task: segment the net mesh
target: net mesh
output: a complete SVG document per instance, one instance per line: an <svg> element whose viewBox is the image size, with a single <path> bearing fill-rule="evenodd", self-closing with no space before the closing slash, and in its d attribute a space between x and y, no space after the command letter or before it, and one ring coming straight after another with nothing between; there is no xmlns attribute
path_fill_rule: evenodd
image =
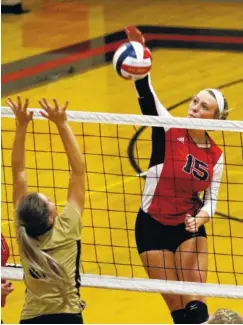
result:
<svg viewBox="0 0 243 325"><path fill-rule="evenodd" d="M148 167L151 150L151 125L196 128L194 127L217 130L211 134L215 142L222 148L225 158L225 165L218 200L217 211L211 222L207 227L209 256L208 277L208 282L214 284L231 285L235 293L239 289L243 297L242 287L243 283L243 221L242 217L243 205L243 134L243 122L237 121L205 121L195 121L183 119L161 119L157 117L145 117L141 116L68 112L70 123L80 146L80 150L84 153L86 165L86 198L83 219L81 273L88 276L87 280L92 287L95 283L95 276L110 276L110 284L115 279L146 279L146 274L140 260L135 243L134 227L144 185L144 176ZM55 126L37 116L29 126L26 141L26 166L29 190L42 192L55 202L59 209L64 206L66 200L69 171L68 161ZM2 112L2 230L9 244L11 253L9 263L15 266L21 264L16 239L13 218L11 164L11 153L15 129L15 120L8 109L4 108ZM157 291L159 287L157 283L157 287L147 291ZM130 289L124 284L123 288ZM146 292L146 284L143 284Z"/></svg>

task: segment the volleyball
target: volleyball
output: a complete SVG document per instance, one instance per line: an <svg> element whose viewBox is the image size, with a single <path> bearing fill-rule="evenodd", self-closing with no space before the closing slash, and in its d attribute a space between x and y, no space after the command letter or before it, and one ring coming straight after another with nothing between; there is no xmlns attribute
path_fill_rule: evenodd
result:
<svg viewBox="0 0 243 325"><path fill-rule="evenodd" d="M142 44L138 42L132 41L127 43L122 44L116 51L113 58L113 65L119 76L125 79L129 79L138 80L143 78L147 75L151 68L152 62L152 58L150 50Z"/></svg>

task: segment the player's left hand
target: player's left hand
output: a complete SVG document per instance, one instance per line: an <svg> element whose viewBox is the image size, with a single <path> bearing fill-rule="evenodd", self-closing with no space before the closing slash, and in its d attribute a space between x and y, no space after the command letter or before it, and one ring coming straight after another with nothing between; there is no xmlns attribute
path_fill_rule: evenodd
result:
<svg viewBox="0 0 243 325"><path fill-rule="evenodd" d="M198 223L198 219L195 217L190 216L192 215L187 214L185 221L185 229L189 232L193 233L198 232L199 227L200 225Z"/></svg>
<svg viewBox="0 0 243 325"><path fill-rule="evenodd" d="M196 215L195 217L194 217L189 214L186 215L185 224L186 228L184 228L188 231L193 233L198 232L199 228L205 224L205 223L209 222L210 218L210 217L206 210L205 212L202 208Z"/></svg>

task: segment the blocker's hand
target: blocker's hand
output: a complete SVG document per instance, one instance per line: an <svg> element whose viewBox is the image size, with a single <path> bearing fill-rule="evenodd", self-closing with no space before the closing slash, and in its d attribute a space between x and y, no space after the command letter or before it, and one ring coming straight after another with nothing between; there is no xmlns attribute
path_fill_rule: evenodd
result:
<svg viewBox="0 0 243 325"><path fill-rule="evenodd" d="M33 116L33 111L31 112L27 111L28 106L29 104L29 100L27 99L25 99L24 104L21 100L19 96L17 98L17 102L13 101L10 97L8 97L7 104L11 109L15 115L16 119L18 125L23 125L27 126L30 121L32 120Z"/></svg>
<svg viewBox="0 0 243 325"><path fill-rule="evenodd" d="M59 105L56 99L53 99L54 105L55 106L50 105L50 104L44 97L43 99L39 101L39 103L44 110L44 112L40 110L40 114L44 117L55 123L58 127L59 126L63 124L67 121L66 110L68 106L68 101L62 106Z"/></svg>

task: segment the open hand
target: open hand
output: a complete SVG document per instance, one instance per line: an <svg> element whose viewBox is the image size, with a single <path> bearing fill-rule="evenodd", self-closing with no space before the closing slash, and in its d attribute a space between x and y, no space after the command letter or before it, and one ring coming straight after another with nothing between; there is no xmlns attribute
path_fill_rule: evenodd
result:
<svg viewBox="0 0 243 325"><path fill-rule="evenodd" d="M28 125L28 123L32 120L33 116L33 111L31 112L27 111L28 106L29 104L29 100L27 99L26 98L23 104L19 96L17 98L17 103L15 102L10 98L8 98L7 103L7 104L11 109L15 115L16 117L17 123L20 125Z"/></svg>
<svg viewBox="0 0 243 325"><path fill-rule="evenodd" d="M46 112L40 111L40 113L41 115L46 118L53 122L57 125L61 125L65 123L67 119L66 112L67 107L68 105L68 101L61 107L58 103L56 99L53 99L54 105L55 106L51 106L44 97L43 99L39 101L39 103L44 110Z"/></svg>

